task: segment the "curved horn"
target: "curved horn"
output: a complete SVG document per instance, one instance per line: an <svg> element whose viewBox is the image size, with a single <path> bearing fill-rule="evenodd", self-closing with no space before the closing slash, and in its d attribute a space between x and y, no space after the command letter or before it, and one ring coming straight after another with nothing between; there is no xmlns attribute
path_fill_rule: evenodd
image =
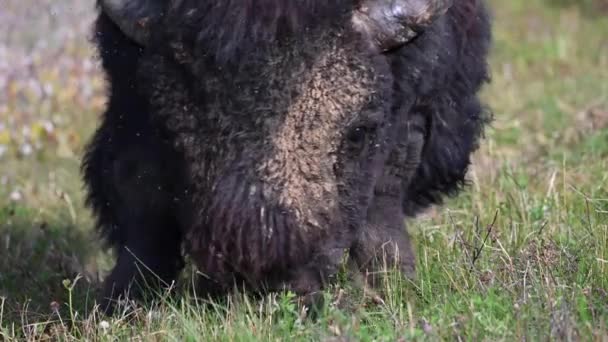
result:
<svg viewBox="0 0 608 342"><path fill-rule="evenodd" d="M356 11L353 17L353 23L356 29L369 35L382 51L386 51L404 44L411 40L446 12L452 5L454 0L363 0Z"/></svg>
<svg viewBox="0 0 608 342"><path fill-rule="evenodd" d="M159 17L162 13L162 7L158 0L100 0L99 2L102 10L121 30L127 37L144 46L149 42L150 36L150 29L149 25L150 21Z"/></svg>

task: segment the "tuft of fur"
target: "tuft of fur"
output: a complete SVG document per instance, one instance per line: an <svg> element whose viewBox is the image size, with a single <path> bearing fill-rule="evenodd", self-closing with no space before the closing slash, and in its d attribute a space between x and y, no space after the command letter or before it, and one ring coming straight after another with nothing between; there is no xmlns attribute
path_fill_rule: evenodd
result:
<svg viewBox="0 0 608 342"><path fill-rule="evenodd" d="M426 58L429 68L425 70L421 68L420 97L412 111L422 113L427 119L426 142L418 170L413 177L416 181L406 187L405 210L411 216L433 204L441 204L444 196L457 194L459 190L466 182L466 176L472 154L477 148L485 125L492 121L489 110L483 107L478 97L478 93L483 84L490 81L487 59L491 41L491 27L485 4L479 0L458 1L444 21L425 34L423 39L415 43L412 50L419 48L417 56L401 56L408 59L400 62L405 65L418 67L425 64L421 60Z"/></svg>

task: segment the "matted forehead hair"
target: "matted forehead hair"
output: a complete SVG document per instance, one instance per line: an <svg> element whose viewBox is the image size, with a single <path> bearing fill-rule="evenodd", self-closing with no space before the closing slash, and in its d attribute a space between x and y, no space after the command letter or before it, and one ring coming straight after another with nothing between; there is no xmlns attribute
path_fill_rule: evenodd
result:
<svg viewBox="0 0 608 342"><path fill-rule="evenodd" d="M336 27L349 26L364 36L370 48L380 51L387 51L402 46L420 34L448 11L457 0L163 0L97 0L101 8L122 31L135 42L145 46L155 40L162 46L168 40L171 46L188 47L182 44L194 44L208 53L220 58L227 58L238 55L243 56L244 51L251 52L251 48L260 48L268 44L272 44L285 37L304 38L311 36L307 33L317 34L334 31ZM166 34L153 36L159 29Z"/></svg>
<svg viewBox="0 0 608 342"><path fill-rule="evenodd" d="M167 19L168 27L179 30L185 30L181 34L189 35L188 39L195 39L196 44L203 46L218 58L222 60L232 59L237 55L278 41L285 38L303 38L310 32L342 24L352 11L356 1L352 0L200 0L182 0L173 2L167 12Z"/></svg>

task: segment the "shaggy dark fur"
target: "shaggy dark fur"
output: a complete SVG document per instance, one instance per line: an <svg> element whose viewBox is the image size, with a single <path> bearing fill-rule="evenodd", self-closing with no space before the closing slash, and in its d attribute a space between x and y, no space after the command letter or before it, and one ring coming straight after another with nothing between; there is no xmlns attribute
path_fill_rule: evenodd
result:
<svg viewBox="0 0 608 342"><path fill-rule="evenodd" d="M267 0L215 1L183 0L174 2L154 24L153 41L144 49L128 39L102 12L96 22L96 41L110 86L108 108L84 158L83 171L88 190L88 203L94 210L101 233L118 252L117 265L107 280L103 296L116 298L140 275L136 259L163 282L174 280L182 266L182 244L208 279L207 292L223 291L237 279L254 288L276 289L285 286L303 295L318 290L333 276L346 249L361 269L379 269L374 261L383 252L406 274L414 276L414 255L403 220L457 192L465 180L466 170L489 116L485 115L476 93L488 78L487 55L491 37L489 17L480 0L461 0L419 37L399 49L383 54L373 50L363 36L351 28L349 20L354 7L353 0Z"/></svg>
<svg viewBox="0 0 608 342"><path fill-rule="evenodd" d="M223 64L236 58L245 56L255 50L286 37L306 37L306 31L314 27L326 27L336 22L336 18L345 17L351 8L352 0L329 0L325 1L311 0L242 0L208 1L185 0L177 2L174 9L170 14L171 28L177 30L181 34L192 34L199 45L204 45L209 53L215 56L215 62ZM184 25L189 27L184 30Z"/></svg>

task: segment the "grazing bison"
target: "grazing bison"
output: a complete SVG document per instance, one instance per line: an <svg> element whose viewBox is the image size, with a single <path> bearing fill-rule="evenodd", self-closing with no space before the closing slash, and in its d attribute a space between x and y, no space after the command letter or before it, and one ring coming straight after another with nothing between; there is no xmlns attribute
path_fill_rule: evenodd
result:
<svg viewBox="0 0 608 342"><path fill-rule="evenodd" d="M88 190L88 203L96 214L98 229L118 254L117 264L107 279L102 296L106 299L120 296L134 280L149 280L147 273L167 283L175 278L183 265L182 247L206 278L205 289L210 293L222 293L236 281L255 289L277 289L286 287L304 296L315 292L331 279L346 252L361 270L378 270L381 255L406 274L414 275L414 256L403 220L459 191L487 118L477 94L488 78L487 55L491 39L490 21L482 0L99 0L100 13L96 23L96 41L109 85L109 101L101 123L84 158L83 171Z"/></svg>

